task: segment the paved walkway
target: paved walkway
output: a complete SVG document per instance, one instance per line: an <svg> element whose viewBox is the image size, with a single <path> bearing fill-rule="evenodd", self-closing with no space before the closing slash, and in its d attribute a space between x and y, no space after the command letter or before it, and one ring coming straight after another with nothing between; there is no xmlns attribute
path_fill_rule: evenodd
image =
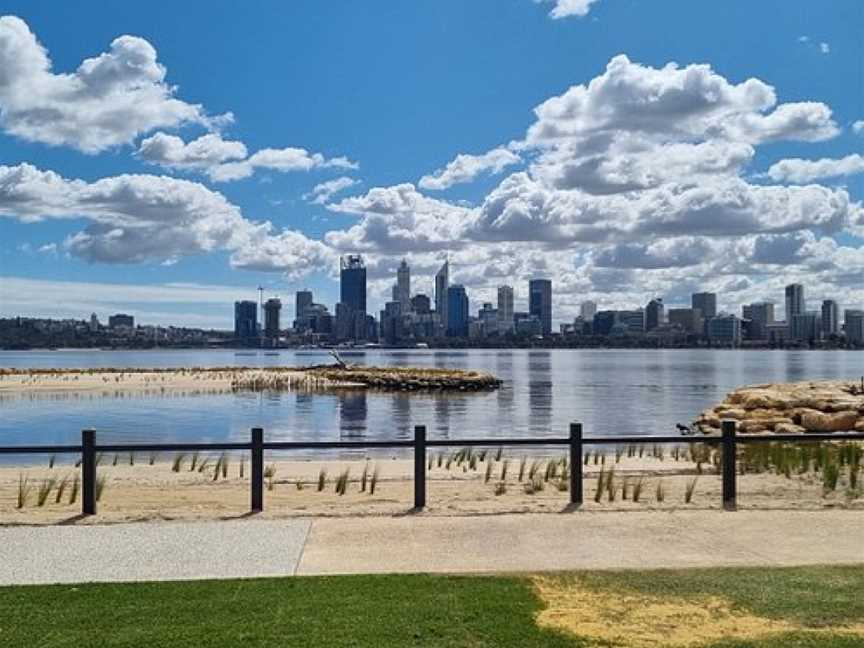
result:
<svg viewBox="0 0 864 648"><path fill-rule="evenodd" d="M505 572L582 569L864 563L864 513L851 511L748 511L731 514L714 511L680 512L530 514L464 517L432 517L413 515L395 518L326 518L273 521L252 519L228 522L188 522L42 527L0 528L0 584L100 581L161 580L385 572Z"/></svg>

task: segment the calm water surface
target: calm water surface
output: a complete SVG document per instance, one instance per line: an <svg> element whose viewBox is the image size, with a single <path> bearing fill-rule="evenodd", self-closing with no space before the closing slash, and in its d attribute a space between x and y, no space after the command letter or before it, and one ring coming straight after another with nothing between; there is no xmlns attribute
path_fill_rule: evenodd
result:
<svg viewBox="0 0 864 648"><path fill-rule="evenodd" d="M835 351L624 350L445 350L375 351L345 354L348 361L364 364L484 369L505 380L502 389L490 393L438 395L355 392L306 394L294 393L182 396L130 395L118 398L79 396L5 398L0 401L0 444L79 442L81 428L96 427L101 441L193 441L247 440L251 426L262 426L269 440L353 440L409 437L414 425L426 424L431 438L564 435L570 421L582 421L588 435L673 433L675 422L689 423L702 409L719 401L731 389L749 383L829 378L856 378L864 374L864 353ZM326 353L281 351L278 355L235 355L235 351L47 351L43 352L0 352L1 367L154 367L317 364L330 361Z"/></svg>

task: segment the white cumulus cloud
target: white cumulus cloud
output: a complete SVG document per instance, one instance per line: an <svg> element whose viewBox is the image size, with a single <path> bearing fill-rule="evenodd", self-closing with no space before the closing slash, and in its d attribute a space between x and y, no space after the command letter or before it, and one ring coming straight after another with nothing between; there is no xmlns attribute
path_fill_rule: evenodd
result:
<svg viewBox="0 0 864 648"><path fill-rule="evenodd" d="M444 190L456 184L470 182L483 173L498 174L507 167L521 162L521 158L506 147L499 147L480 155L460 154L443 168L436 171L432 174L423 176L418 183L420 187L429 190Z"/></svg>
<svg viewBox="0 0 864 648"><path fill-rule="evenodd" d="M559 19L574 16L583 17L587 15L592 7L598 0L533 0L538 3L554 2L555 6L551 10L549 14L553 19Z"/></svg>
<svg viewBox="0 0 864 648"><path fill-rule="evenodd" d="M816 180L846 176L864 173L864 156L857 154L852 154L839 159L825 158L814 160L809 160L797 158L780 160L769 168L767 175L773 180L780 182L807 183Z"/></svg>

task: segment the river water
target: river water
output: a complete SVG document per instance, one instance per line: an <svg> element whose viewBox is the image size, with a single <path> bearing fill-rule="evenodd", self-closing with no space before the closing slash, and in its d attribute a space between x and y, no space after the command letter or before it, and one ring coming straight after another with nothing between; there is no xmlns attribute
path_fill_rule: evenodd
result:
<svg viewBox="0 0 864 648"><path fill-rule="evenodd" d="M108 398L83 395L3 397L0 401L0 446L27 443L78 443L81 428L96 428L99 441L201 441L248 440L250 427L261 426L268 440L349 440L410 438L414 425L426 424L430 438L533 436L565 436L569 422L582 421L586 435L675 433L675 423L689 423L703 409L718 402L730 390L745 384L830 378L857 378L864 375L864 353L843 351L627 350L432 350L376 351L344 353L348 362L383 365L486 369L504 380L503 388L489 393L425 394L347 392L337 393L280 393L185 396L133 395ZM86 351L0 352L0 367L140 367L308 365L330 362L326 352L294 351L241 355L233 351Z"/></svg>

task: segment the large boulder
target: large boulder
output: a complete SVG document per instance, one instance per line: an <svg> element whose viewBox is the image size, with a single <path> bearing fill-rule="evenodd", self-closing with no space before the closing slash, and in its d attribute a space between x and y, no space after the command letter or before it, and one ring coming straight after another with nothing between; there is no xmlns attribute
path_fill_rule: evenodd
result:
<svg viewBox="0 0 864 648"><path fill-rule="evenodd" d="M857 411L849 411L836 413L807 412L801 416L801 426L806 430L812 432L837 432L854 430L858 418Z"/></svg>

